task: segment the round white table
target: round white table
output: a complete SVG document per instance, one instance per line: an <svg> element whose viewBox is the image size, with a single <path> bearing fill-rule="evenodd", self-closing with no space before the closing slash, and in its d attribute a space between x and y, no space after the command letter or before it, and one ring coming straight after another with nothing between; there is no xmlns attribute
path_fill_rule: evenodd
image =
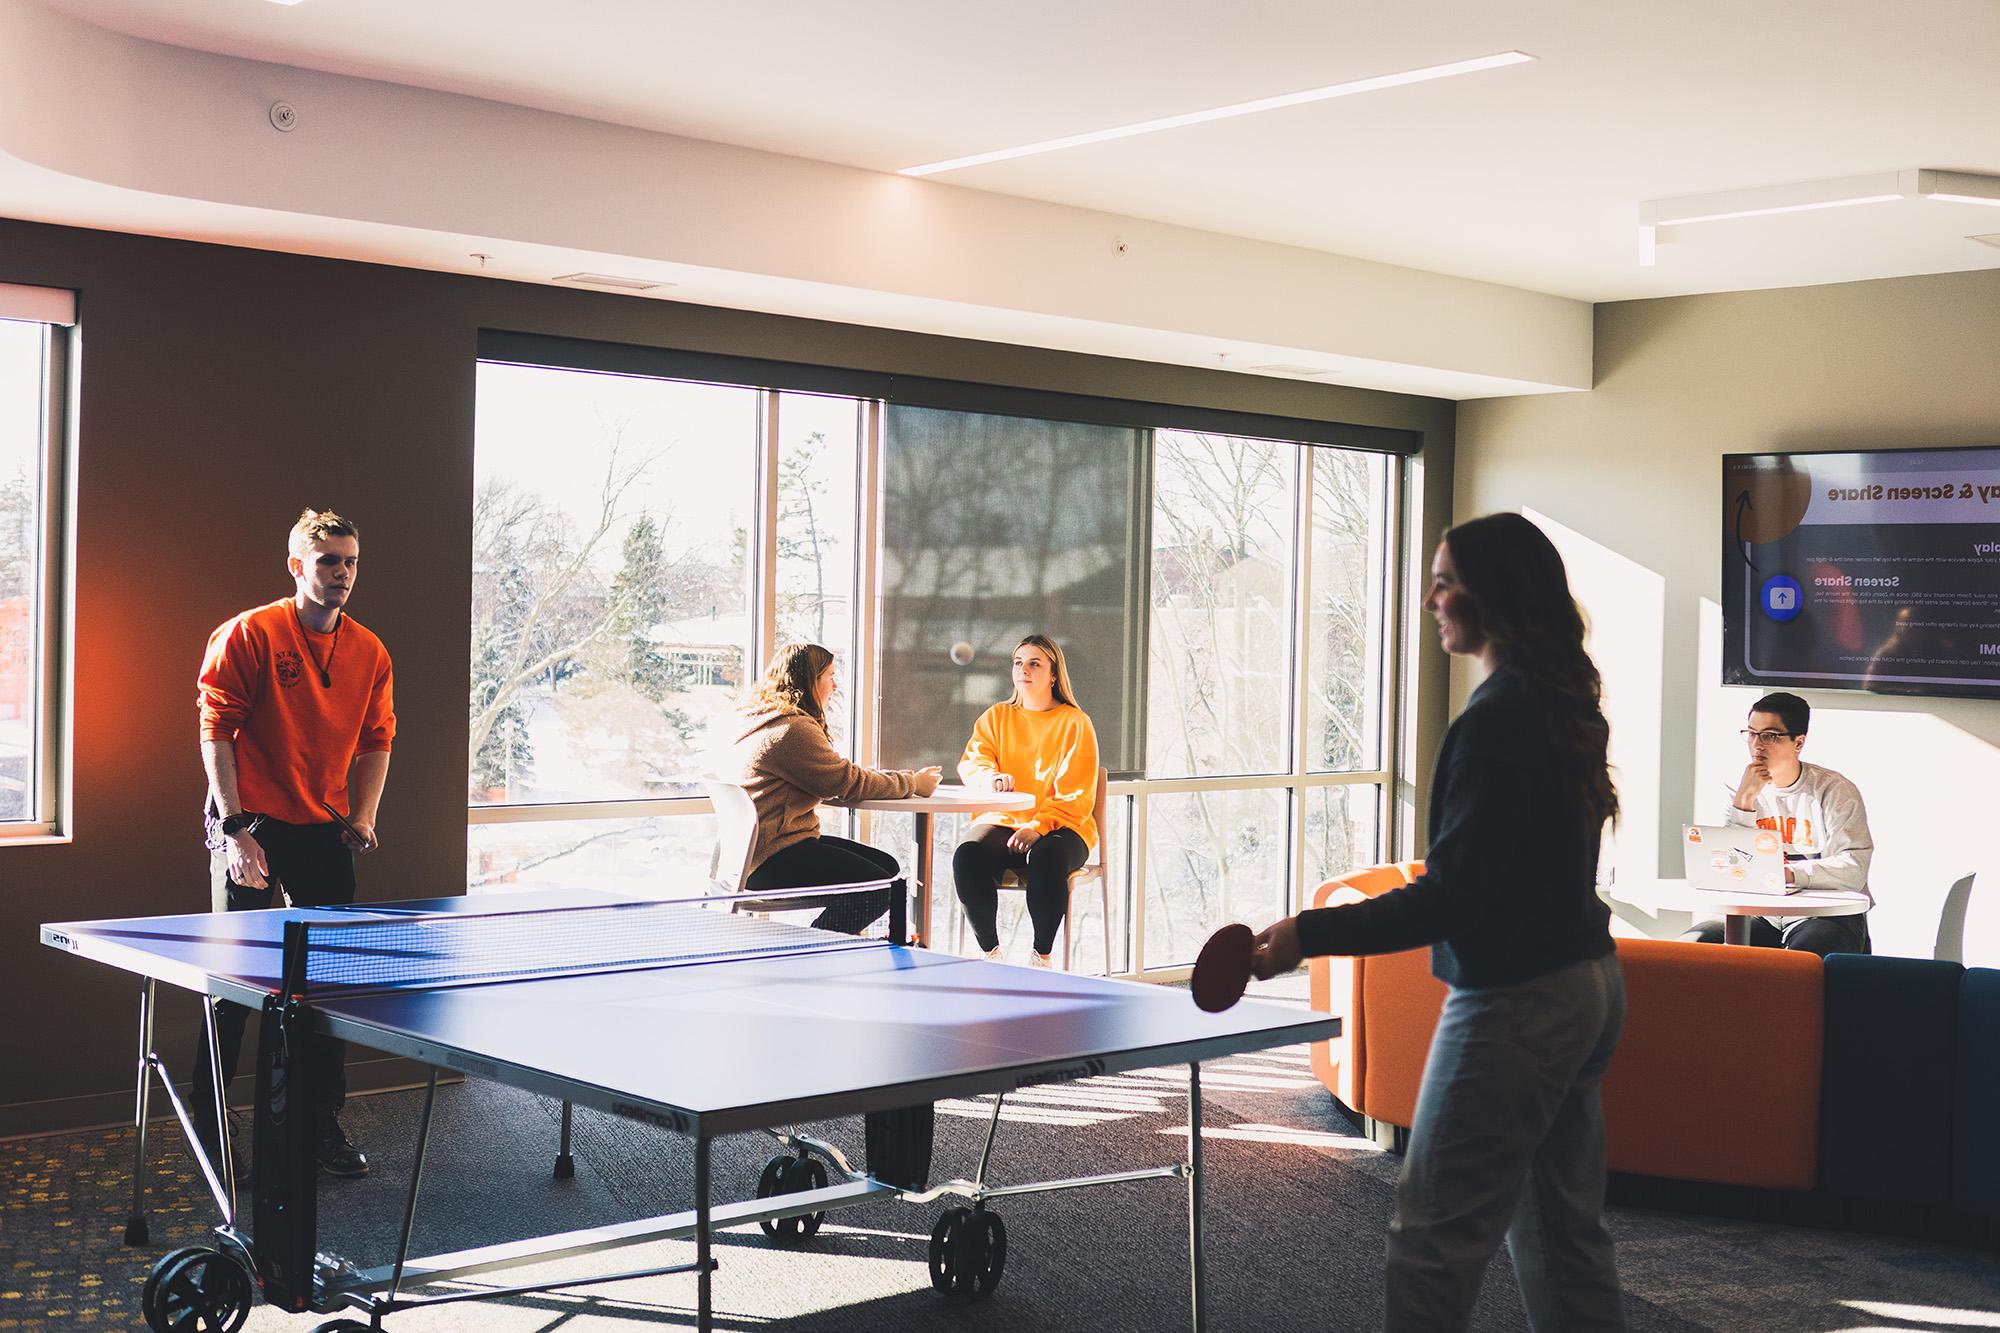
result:
<svg viewBox="0 0 2000 1333"><path fill-rule="evenodd" d="M1870 903L1863 894L1829 890L1803 890L1790 894L1765 894L1696 888L1683 879L1652 881L1616 881L1598 888L1601 896L1652 911L1671 910L1692 912L1698 921L1719 916L1723 918L1726 944L1748 945L1753 920L1758 917L1805 917L1851 915L1868 911Z"/></svg>
<svg viewBox="0 0 2000 1333"><path fill-rule="evenodd" d="M914 888L916 908L912 932L913 942L929 946L931 942L931 869L934 851L933 815L940 813L976 814L988 811L1018 812L1033 809L1037 802L1031 793L970 788L956 784L943 784L928 797L889 798L827 803L863 811L911 813L915 816L916 866L909 869Z"/></svg>

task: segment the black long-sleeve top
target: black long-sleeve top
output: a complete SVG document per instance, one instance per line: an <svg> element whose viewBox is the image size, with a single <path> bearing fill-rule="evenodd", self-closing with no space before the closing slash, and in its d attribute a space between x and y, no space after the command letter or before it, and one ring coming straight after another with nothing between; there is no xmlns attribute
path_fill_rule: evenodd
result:
<svg viewBox="0 0 2000 1333"><path fill-rule="evenodd" d="M1612 951L1608 911L1593 888L1602 829L1576 808L1574 797L1559 788L1543 707L1520 675L1502 665L1478 688L1442 742L1430 804L1431 846L1420 879L1364 902L1303 912L1298 917L1299 940L1306 956L1388 953L1431 943L1433 974L1449 985L1473 989L1516 984Z"/></svg>

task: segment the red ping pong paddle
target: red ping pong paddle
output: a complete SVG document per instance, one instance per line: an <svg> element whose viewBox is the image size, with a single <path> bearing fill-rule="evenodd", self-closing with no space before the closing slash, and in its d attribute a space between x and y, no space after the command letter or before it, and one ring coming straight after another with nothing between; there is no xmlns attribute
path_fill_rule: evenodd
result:
<svg viewBox="0 0 2000 1333"><path fill-rule="evenodd" d="M1191 982L1192 993L1197 1006L1208 1013L1221 1012L1233 1006L1244 994L1253 969L1255 935L1247 925L1234 923L1217 930L1203 946L1198 956Z"/></svg>

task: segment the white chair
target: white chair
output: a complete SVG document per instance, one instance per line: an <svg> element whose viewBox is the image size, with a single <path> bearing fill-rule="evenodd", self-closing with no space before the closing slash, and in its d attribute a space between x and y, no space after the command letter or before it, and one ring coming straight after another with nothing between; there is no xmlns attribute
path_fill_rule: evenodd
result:
<svg viewBox="0 0 2000 1333"><path fill-rule="evenodd" d="M711 802L716 816L717 836L709 873L712 881L724 891L733 893L741 890L754 854L757 825L756 809L747 790L738 784L717 780L703 782L704 790Z"/></svg>
<svg viewBox="0 0 2000 1333"><path fill-rule="evenodd" d="M1083 866L1071 872L1068 879L1068 899L1061 929L1063 944L1063 969L1071 971L1072 951L1071 927L1074 917L1076 892L1094 879L1100 892L1100 918L1102 922L1105 969L1107 977L1111 970L1111 934L1109 922L1109 844L1108 771L1101 766L1097 774L1093 811L1098 827L1098 842ZM999 884L1000 889L1026 892L1026 882L1016 872L1009 870L1002 874ZM962 953L964 948L965 921L961 910L958 931L956 951Z"/></svg>

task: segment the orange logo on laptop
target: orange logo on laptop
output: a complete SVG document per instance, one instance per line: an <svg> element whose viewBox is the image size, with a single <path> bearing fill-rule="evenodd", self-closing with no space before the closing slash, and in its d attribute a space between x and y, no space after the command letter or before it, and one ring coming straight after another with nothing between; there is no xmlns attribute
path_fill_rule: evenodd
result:
<svg viewBox="0 0 2000 1333"><path fill-rule="evenodd" d="M1691 825L1686 827L1685 834L1687 841L1693 844L1700 844L1703 840L1700 829Z"/></svg>
<svg viewBox="0 0 2000 1333"><path fill-rule="evenodd" d="M1756 836L1754 846L1757 853L1777 853L1781 850L1777 833L1771 830L1759 830Z"/></svg>

